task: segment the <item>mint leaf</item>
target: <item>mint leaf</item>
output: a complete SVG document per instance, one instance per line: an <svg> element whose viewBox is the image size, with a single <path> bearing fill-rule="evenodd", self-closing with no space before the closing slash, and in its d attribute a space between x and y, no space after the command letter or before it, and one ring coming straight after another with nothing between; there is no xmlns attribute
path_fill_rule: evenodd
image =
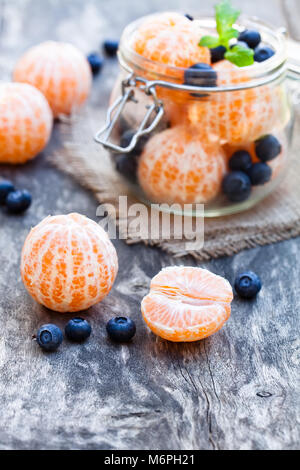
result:
<svg viewBox="0 0 300 470"><path fill-rule="evenodd" d="M199 43L199 46L203 47L214 48L220 45L220 42L218 37L206 35L202 37Z"/></svg>
<svg viewBox="0 0 300 470"><path fill-rule="evenodd" d="M215 7L216 13L216 21L217 31L219 36L223 36L231 28L238 18L240 14L240 11L234 8L229 0L223 0Z"/></svg>
<svg viewBox="0 0 300 470"><path fill-rule="evenodd" d="M233 28L229 28L220 38L220 43L228 49L230 40L234 38L238 38L239 34L239 31Z"/></svg>
<svg viewBox="0 0 300 470"><path fill-rule="evenodd" d="M254 51L251 49L246 48L238 45L236 45L225 53L225 59L240 67L248 66L253 64L254 62Z"/></svg>

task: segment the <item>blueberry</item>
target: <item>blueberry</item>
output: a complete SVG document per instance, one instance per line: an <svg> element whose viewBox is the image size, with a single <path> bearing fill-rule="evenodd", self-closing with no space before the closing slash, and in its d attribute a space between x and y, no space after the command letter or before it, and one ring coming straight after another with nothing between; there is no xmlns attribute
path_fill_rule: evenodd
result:
<svg viewBox="0 0 300 470"><path fill-rule="evenodd" d="M267 135L255 141L255 148L256 154L259 159L264 162L267 162L272 160L278 156L281 152L282 151L282 147L280 143L276 137L272 135Z"/></svg>
<svg viewBox="0 0 300 470"><path fill-rule="evenodd" d="M112 319L107 323L106 327L108 335L113 341L120 342L128 342L132 339L136 332L136 327L134 322L130 318L122 317L117 317Z"/></svg>
<svg viewBox="0 0 300 470"><path fill-rule="evenodd" d="M238 42L234 43L230 46L230 50L231 49L236 46L239 46L244 48L249 49L249 47L247 43L243 41L236 41Z"/></svg>
<svg viewBox="0 0 300 470"><path fill-rule="evenodd" d="M115 56L118 50L119 46L119 41L115 40L112 40L108 39L103 42L103 48L105 52L107 55L112 57Z"/></svg>
<svg viewBox="0 0 300 470"><path fill-rule="evenodd" d="M245 31L241 32L238 38L239 42L240 41L246 42L249 47L249 48L254 49L258 46L261 41L261 36L259 32L254 30L248 30L246 29Z"/></svg>
<svg viewBox="0 0 300 470"><path fill-rule="evenodd" d="M119 154L115 156L115 158L116 170L122 175L130 181L132 182L136 182L138 162L136 156L134 156L130 154Z"/></svg>
<svg viewBox="0 0 300 470"><path fill-rule="evenodd" d="M217 74L215 70L209 65L204 63L198 63L193 65L185 71L184 78L184 84L192 86L215 87L217 84Z"/></svg>
<svg viewBox="0 0 300 470"><path fill-rule="evenodd" d="M87 59L91 67L91 68L93 75L97 75L100 71L102 69L103 63L103 58L97 53L92 53L88 55Z"/></svg>
<svg viewBox="0 0 300 470"><path fill-rule="evenodd" d="M91 331L92 331L90 323L86 320L81 318L75 318L70 320L67 324L65 328L65 333L68 339L75 342L82 342L86 340L91 335Z"/></svg>
<svg viewBox="0 0 300 470"><path fill-rule="evenodd" d="M131 130L126 130L122 135L120 141L120 146L124 148L128 147L132 140L133 136L136 132L137 131ZM146 136L141 136L138 140L136 145L132 152L130 152L130 156L131 155L137 156L141 154L145 145L147 140L148 140Z"/></svg>
<svg viewBox="0 0 300 470"><path fill-rule="evenodd" d="M194 19L191 15L187 14L184 15L188 20L193 21Z"/></svg>
<svg viewBox="0 0 300 470"><path fill-rule="evenodd" d="M0 181L0 204L5 204L6 199L9 193L15 191L15 189L13 185L10 181L5 180L1 180L3 181Z"/></svg>
<svg viewBox="0 0 300 470"><path fill-rule="evenodd" d="M254 54L254 60L257 62L263 62L269 59L275 54L274 50L267 46L259 46L255 49Z"/></svg>
<svg viewBox="0 0 300 470"><path fill-rule="evenodd" d="M239 296L246 299L250 299L256 296L262 288L262 284L260 279L258 275L253 272L249 271L238 275L235 281L234 287L236 291Z"/></svg>
<svg viewBox="0 0 300 470"><path fill-rule="evenodd" d="M219 47L213 48L210 49L211 57L211 62L214 63L224 60L224 57L227 50L225 46L220 45Z"/></svg>
<svg viewBox="0 0 300 470"><path fill-rule="evenodd" d="M37 337L36 338L38 343L40 347L46 351L55 351L60 345L62 343L63 337L61 330L56 325L52 324L47 324L42 326L41 326L37 333Z"/></svg>
<svg viewBox="0 0 300 470"><path fill-rule="evenodd" d="M270 181L272 174L272 169L265 163L255 163L250 169L248 172L249 178L250 176L251 184L254 186L258 185L262 185Z"/></svg>
<svg viewBox="0 0 300 470"><path fill-rule="evenodd" d="M246 172L251 168L252 164L252 160L251 156L248 152L244 150L240 150L240 151L235 152L232 156L229 161L229 166L230 170L235 171L242 171Z"/></svg>
<svg viewBox="0 0 300 470"><path fill-rule="evenodd" d="M227 174L224 178L222 186L223 187L223 191L231 202L240 202L244 201L250 197L251 191L251 183L250 179L246 173L239 171L234 171Z"/></svg>
<svg viewBox="0 0 300 470"><path fill-rule="evenodd" d="M12 213L13 214L18 214L22 213L28 209L30 207L32 200L31 194L28 191L24 190L21 191L19 190L11 192L10 192L6 198L6 202L5 202L8 212Z"/></svg>

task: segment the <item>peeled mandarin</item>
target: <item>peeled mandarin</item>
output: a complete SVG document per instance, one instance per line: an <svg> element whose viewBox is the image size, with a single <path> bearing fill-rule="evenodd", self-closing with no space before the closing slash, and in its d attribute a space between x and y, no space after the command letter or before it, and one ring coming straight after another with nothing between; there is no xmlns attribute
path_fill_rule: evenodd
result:
<svg viewBox="0 0 300 470"><path fill-rule="evenodd" d="M189 21L185 16L177 13L169 12L148 17L134 33L131 42L133 49L139 54L145 58L170 67L176 67L187 68L194 64L199 62L210 63L210 53L209 49L198 45L200 35L199 28L194 27L193 22ZM164 70L158 68L157 71Z"/></svg>
<svg viewBox="0 0 300 470"><path fill-rule="evenodd" d="M146 195L150 200L161 203L206 203L215 197L220 190L223 177L226 170L226 157L218 143L207 140L206 135L202 136L191 127L183 126L176 126L153 136L147 143L139 160L138 173L138 179L141 186Z"/></svg>
<svg viewBox="0 0 300 470"><path fill-rule="evenodd" d="M173 266L162 269L152 280L149 294L142 300L141 309L144 320L153 333L167 340L175 342L188 342L197 341L207 337L219 331L230 316L233 297L232 288L227 280L204 269L192 267L181 267Z"/></svg>
<svg viewBox="0 0 300 470"><path fill-rule="evenodd" d="M84 104L88 97L90 92L92 80L92 76L90 67L86 58L77 48L70 44L50 41L40 44L30 49L19 59L14 70L13 78L15 82L21 82L30 83L41 91L46 97L53 111L55 117L62 115L68 115L76 111Z"/></svg>
<svg viewBox="0 0 300 470"><path fill-rule="evenodd" d="M0 83L0 163L19 164L24 163L33 158L44 149L48 142L50 137L53 123L53 115L46 99L38 90L28 84Z"/></svg>
<svg viewBox="0 0 300 470"><path fill-rule="evenodd" d="M170 12L160 14L149 16L145 20L133 34L131 41L131 46L133 50L139 54L142 58L147 59L146 63L141 62L141 66L138 73L149 80L161 79L177 83L184 83L184 70L197 63L203 63L210 64L211 58L209 49L198 45L202 34L201 30L196 22L189 21L185 16L178 13ZM165 108L172 103L184 103L189 100L189 96L186 92L171 90L157 86L156 90L158 98L163 100Z"/></svg>
<svg viewBox="0 0 300 470"><path fill-rule="evenodd" d="M189 118L191 123L205 129L207 133L213 135L223 143L229 143L234 145L248 141L253 141L261 136L270 132L275 128L284 127L289 119L288 107L286 101L286 94L282 86L267 85L265 86L257 87L244 90L213 93L205 99L197 101L190 106L189 111ZM226 60L217 63L213 66L218 74L218 86L227 86L243 84L249 82L250 78L245 71Z"/></svg>
<svg viewBox="0 0 300 470"><path fill-rule="evenodd" d="M118 271L118 258L114 247L105 231L95 222L81 215L74 213L73 214L48 217L31 230L25 242L22 253L21 266L21 273L24 284L30 295L39 303L52 310L59 312L75 312L87 309L101 301L111 290Z"/></svg>

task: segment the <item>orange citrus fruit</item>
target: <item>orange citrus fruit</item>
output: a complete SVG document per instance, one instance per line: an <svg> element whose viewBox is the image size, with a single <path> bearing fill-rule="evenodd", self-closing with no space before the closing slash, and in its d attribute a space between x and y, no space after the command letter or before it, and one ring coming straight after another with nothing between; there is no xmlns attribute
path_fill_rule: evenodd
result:
<svg viewBox="0 0 300 470"><path fill-rule="evenodd" d="M207 337L218 331L230 317L233 294L231 286L227 280L204 269L192 267L182 267L172 266L162 270L152 279L149 294L142 300L141 309L144 320L149 327L156 335L173 342L187 342L196 341Z"/></svg>
<svg viewBox="0 0 300 470"><path fill-rule="evenodd" d="M55 117L62 115L67 115L77 111L80 106L84 104L90 92L92 80L91 69L85 57L77 48L70 44L50 41L40 44L28 50L20 59L17 63L13 75L14 81L29 83L39 89L46 97L53 111Z"/></svg>
<svg viewBox="0 0 300 470"><path fill-rule="evenodd" d="M131 42L132 48L139 54L145 58L166 66L171 67L187 68L196 63L200 62L209 64L211 59L209 49L198 45L201 35L199 28L194 26L193 22L189 21L185 16L178 13L169 12L151 16L146 19L134 33ZM157 68L157 71L164 71L164 68Z"/></svg>
<svg viewBox="0 0 300 470"><path fill-rule="evenodd" d="M281 85L274 86L266 85L265 86L236 91L212 93L207 99L197 101L190 106L189 113L189 118L192 124L198 125L208 133L216 137L223 143L239 144L245 142L253 141L261 136L270 132L277 127L284 127L288 119L288 109L285 92ZM218 74L218 86L224 86L237 85L249 82L249 78L246 71L243 72L242 69L225 60L213 65Z"/></svg>
<svg viewBox="0 0 300 470"><path fill-rule="evenodd" d="M32 86L26 84L8 83L0 83L0 163L18 164L23 163L33 158L44 149L48 142L51 134L53 120L53 116L48 103L42 93Z"/></svg>
<svg viewBox="0 0 300 470"><path fill-rule="evenodd" d="M199 27L197 23L189 20L182 14L171 12L167 12L147 17L139 27L133 34L131 40L131 48L144 59L146 59L145 63L141 62L137 74L143 76L150 80L161 79L176 83L184 83L184 70L197 63L205 63L210 64L211 58L209 49L198 45L203 32ZM158 86L156 89L158 98L163 99L166 108L170 102L180 103L184 103L189 100L189 96L186 92L171 90Z"/></svg>
<svg viewBox="0 0 300 470"><path fill-rule="evenodd" d="M48 217L31 230L25 242L22 253L21 268L21 273L24 284L30 295L39 303L54 311L61 312L75 312L87 309L101 301L110 291L117 275L118 267L118 259L115 249L104 230L95 222L81 215L74 213L73 214Z"/></svg>
<svg viewBox="0 0 300 470"><path fill-rule="evenodd" d="M139 182L146 195L153 201L161 203L202 203L207 202L214 198L220 190L222 179L226 170L225 155L218 143L208 141L206 137L194 132L193 128L185 126L178 126L166 130L150 138L139 160L138 175Z"/></svg>

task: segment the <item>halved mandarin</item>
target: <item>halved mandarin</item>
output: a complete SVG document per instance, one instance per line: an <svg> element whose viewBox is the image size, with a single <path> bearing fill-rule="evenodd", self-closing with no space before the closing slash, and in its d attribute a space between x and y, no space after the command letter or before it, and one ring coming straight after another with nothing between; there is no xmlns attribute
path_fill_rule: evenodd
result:
<svg viewBox="0 0 300 470"><path fill-rule="evenodd" d="M92 80L91 70L87 60L80 50L79 50L71 44L52 41L48 41L40 44L30 49L20 58L15 67L13 76L14 82L23 82L31 84L40 90L46 97L52 109L54 116L67 115L77 111L84 104L88 97L90 92Z"/></svg>
<svg viewBox="0 0 300 470"><path fill-rule="evenodd" d="M167 340L175 342L188 342L197 341L210 336L220 330L230 316L233 297L232 288L227 280L204 269L193 267L182 267L172 266L162 270L152 279L149 294L142 300L141 309L144 320L153 333Z"/></svg>
<svg viewBox="0 0 300 470"><path fill-rule="evenodd" d="M277 128L283 128L286 124L289 118L289 114L286 95L282 85L266 85L264 86L235 91L213 93L205 99L199 100L191 105L189 109L189 118L191 123L200 127L210 134L216 137L222 143L229 143L234 145L255 140L261 136L268 133ZM228 61L224 60L217 63L213 66L218 74L218 86L225 86L237 85L247 83L250 79L246 71L243 72L240 68Z"/></svg>
<svg viewBox="0 0 300 470"><path fill-rule="evenodd" d="M33 158L44 149L50 138L53 122L53 116L51 110L47 101L41 92L35 88L27 84L9 83L0 83L0 163L19 164L24 163Z"/></svg>
<svg viewBox="0 0 300 470"><path fill-rule="evenodd" d="M139 160L138 173L138 180L147 197L152 201L160 203L206 203L215 197L220 190L223 177L226 171L226 158L224 152L217 142L210 142L205 135L201 135L191 127L183 126L176 126L153 136L147 143Z"/></svg>
<svg viewBox="0 0 300 470"><path fill-rule="evenodd" d="M31 230L25 242L22 253L21 266L21 273L24 284L30 295L39 303L54 311L61 312L75 312L87 309L101 301L111 290L118 271L118 259L115 249L104 230L95 222L79 214L73 214L48 217Z"/></svg>

